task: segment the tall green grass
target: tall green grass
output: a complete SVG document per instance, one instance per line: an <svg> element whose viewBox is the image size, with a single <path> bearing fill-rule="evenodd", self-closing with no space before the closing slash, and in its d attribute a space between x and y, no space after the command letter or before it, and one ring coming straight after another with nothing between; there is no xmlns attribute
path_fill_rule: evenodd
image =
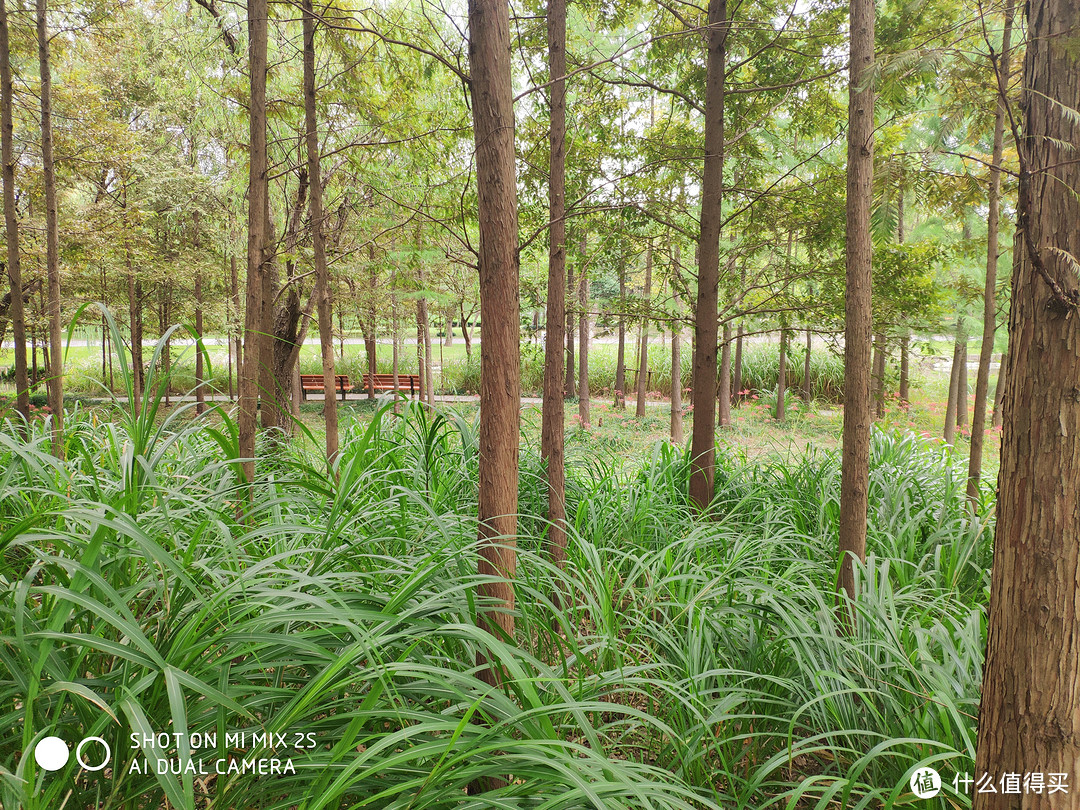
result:
<svg viewBox="0 0 1080 810"><path fill-rule="evenodd" d="M528 447L522 453L516 644L503 643L477 628L476 487L478 436L472 421L412 404L398 417L384 406L368 421L347 421L335 472L296 445L275 445L258 464L252 501L241 487L229 414L186 423L146 420L119 407L111 420L77 409L67 418L68 461L50 455L47 423L35 422L26 438L9 423L0 432L0 722L0 794L4 808L244 807L521 808L891 807L912 803L907 778L919 763L934 763L945 774L971 768L984 639L990 529L984 516L970 517L950 456L909 436L875 434L872 452L870 554L859 575L855 633L840 634L834 608L839 457L813 453L788 464L753 464L721 451L716 499L706 520L694 514L685 497L689 466L683 450L660 443L634 471L615 460L571 453L569 478L570 564L561 572L545 560L543 465ZM297 773L281 776L158 776L129 773L133 761L228 756L229 752L129 748L128 733L140 730L219 733L244 729L312 735L317 747L291 752ZM110 741L116 760L107 772L85 773L73 761L57 773L43 773L26 753L47 733L75 741L93 733ZM503 689L491 689L478 676L479 657L498 662L508 675ZM470 783L509 774L508 783L482 796L467 795ZM919 806L968 806L949 784L941 798ZM554 593L570 594L569 606L555 608Z"/></svg>

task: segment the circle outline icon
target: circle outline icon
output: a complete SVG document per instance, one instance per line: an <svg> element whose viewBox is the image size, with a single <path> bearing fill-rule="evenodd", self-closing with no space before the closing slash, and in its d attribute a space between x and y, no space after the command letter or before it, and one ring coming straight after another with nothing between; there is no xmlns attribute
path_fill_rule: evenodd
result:
<svg viewBox="0 0 1080 810"><path fill-rule="evenodd" d="M94 772L99 771L106 767L111 760L111 749L107 742L102 738L97 736L90 736L82 739L76 748L75 755L76 760L81 767L87 771ZM82 760L81 755L83 748L87 742L99 742L105 749L105 756L101 764L91 767Z"/></svg>

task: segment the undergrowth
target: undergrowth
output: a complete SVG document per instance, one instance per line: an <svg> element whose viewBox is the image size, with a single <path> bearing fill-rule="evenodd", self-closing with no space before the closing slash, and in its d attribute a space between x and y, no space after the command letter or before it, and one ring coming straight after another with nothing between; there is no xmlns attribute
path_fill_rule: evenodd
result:
<svg viewBox="0 0 1080 810"><path fill-rule="evenodd" d="M399 416L386 405L368 422L347 421L334 467L290 442L266 443L250 492L241 485L235 427L229 414L166 425L120 407L111 422L77 409L66 417L66 462L51 456L47 420L0 429L0 726L0 805L12 808L492 808L676 808L889 807L913 804L907 780L917 765L932 763L946 777L943 795L919 806L969 806L948 775L970 769L984 643L991 526L965 509L963 481L946 452L904 434L873 434L868 559L859 567L854 633L840 633L835 600L839 457L814 451L790 463L753 463L723 450L718 459L716 499L702 518L687 503L688 460L683 450L661 443L632 471L617 458L569 454L570 562L560 571L546 559L543 465L528 447L522 454L516 598L517 638L510 645L477 627L476 491L477 425L449 411L431 412L413 402ZM90 774L71 761L55 774L38 769L28 752L45 735L107 739L115 759L108 770ZM134 774L133 763L291 756L296 772L275 776ZM241 730L305 735L316 747L225 751L224 734ZM132 732L219 733L214 750L130 746ZM504 688L490 688L479 676L478 660L496 661L506 674ZM497 775L510 778L484 795L468 795L467 786Z"/></svg>

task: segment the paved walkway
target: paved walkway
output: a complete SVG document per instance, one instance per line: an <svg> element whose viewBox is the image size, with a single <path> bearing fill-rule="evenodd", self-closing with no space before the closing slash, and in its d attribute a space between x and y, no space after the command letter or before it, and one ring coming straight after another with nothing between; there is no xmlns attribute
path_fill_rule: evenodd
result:
<svg viewBox="0 0 1080 810"><path fill-rule="evenodd" d="M435 395L435 403L479 403L479 395ZM196 401L195 395L170 395L170 404L176 404ZM206 395L205 402L236 402L225 395ZM521 397L521 404L542 405L543 401L542 397ZM665 407L671 405L668 400L646 400L646 407ZM87 397L79 396L80 401L95 403L104 403L112 401L104 397ZM305 401L312 402L321 402L324 398L323 394L309 393ZM368 400L366 394L362 393L358 396L349 396L346 402L351 403ZM626 399L628 409L632 407L636 401L632 396ZM127 403L127 397L117 396L114 400L119 403ZM608 399L599 400L590 398L590 403L604 403L612 401Z"/></svg>

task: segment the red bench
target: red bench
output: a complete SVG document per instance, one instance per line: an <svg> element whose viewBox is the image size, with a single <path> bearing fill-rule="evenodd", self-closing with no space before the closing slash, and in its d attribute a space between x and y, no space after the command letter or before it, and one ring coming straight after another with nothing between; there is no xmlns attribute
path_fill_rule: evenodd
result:
<svg viewBox="0 0 1080 810"><path fill-rule="evenodd" d="M324 377L321 375L300 375L300 383L302 392L302 396L305 400L309 391L316 392L324 392ZM340 392L342 401L345 400L347 391L354 390L347 375L336 375L335 382L335 388Z"/></svg>
<svg viewBox="0 0 1080 810"><path fill-rule="evenodd" d="M365 372L359 385L353 385L347 375L337 375L335 389L340 392L342 401L346 400L346 393L350 391L369 391L369 377L373 379L373 390L382 392L395 390L394 374L378 374L370 375ZM324 391L323 375L300 375L302 395L305 399L309 391L319 393ZM411 397L415 396L420 388L420 375L399 374L397 388L404 393L407 389Z"/></svg>
<svg viewBox="0 0 1080 810"><path fill-rule="evenodd" d="M395 391L394 374L378 374L371 375L364 373L361 385L358 386L358 390L369 391L369 378L373 378L373 391ZM420 390L420 375L400 374L396 376L398 380L397 389L403 392L407 389L412 397Z"/></svg>

